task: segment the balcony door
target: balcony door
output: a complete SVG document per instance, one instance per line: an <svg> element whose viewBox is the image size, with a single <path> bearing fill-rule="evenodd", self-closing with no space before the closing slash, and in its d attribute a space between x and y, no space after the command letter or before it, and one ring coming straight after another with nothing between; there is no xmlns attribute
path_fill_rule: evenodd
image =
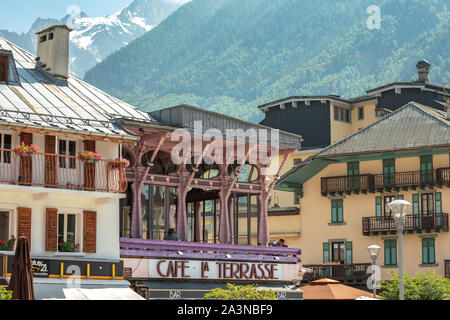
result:
<svg viewBox="0 0 450 320"><path fill-rule="evenodd" d="M332 242L332 262L344 264L345 262L345 242L343 241L339 241L341 242Z"/></svg>
<svg viewBox="0 0 450 320"><path fill-rule="evenodd" d="M350 189L359 189L359 161L353 161L347 163L347 175L349 176L347 179L347 188Z"/></svg>
<svg viewBox="0 0 450 320"><path fill-rule="evenodd" d="M58 162L57 180L59 185L70 186L77 186L81 185L81 178L76 169L77 163L75 158L76 154L76 142L69 140L64 140L60 139L58 142L58 155L59 153Z"/></svg>
<svg viewBox="0 0 450 320"><path fill-rule="evenodd" d="M433 228L434 226L434 200L433 193L425 193L421 194L421 211L423 228Z"/></svg>
<svg viewBox="0 0 450 320"><path fill-rule="evenodd" d="M0 134L0 149L2 149L0 153L0 181L7 182L5 181L10 181L15 179L15 175L12 169L12 156L11 151L9 151L12 147L12 136L8 134Z"/></svg>
<svg viewBox="0 0 450 320"><path fill-rule="evenodd" d="M395 186L396 181L395 180L395 159L383 159L383 185L386 187L391 187Z"/></svg>
<svg viewBox="0 0 450 320"><path fill-rule="evenodd" d="M425 155L420 157L420 169L421 183L425 185L426 184L433 184L434 179L433 170L433 162L432 155Z"/></svg>
<svg viewBox="0 0 450 320"><path fill-rule="evenodd" d="M388 204L393 201L396 200L396 196L393 195L383 196L384 206L384 218L390 218L392 217L392 213L390 209L388 208Z"/></svg>

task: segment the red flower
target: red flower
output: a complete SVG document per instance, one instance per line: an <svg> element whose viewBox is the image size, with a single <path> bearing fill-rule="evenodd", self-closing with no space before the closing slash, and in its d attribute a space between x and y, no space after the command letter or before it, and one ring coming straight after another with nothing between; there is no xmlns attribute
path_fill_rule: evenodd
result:
<svg viewBox="0 0 450 320"><path fill-rule="evenodd" d="M10 237L14 239L14 235L13 235Z"/></svg>
<svg viewBox="0 0 450 320"><path fill-rule="evenodd" d="M11 242L10 247L13 247L13 244Z"/></svg>
<svg viewBox="0 0 450 320"><path fill-rule="evenodd" d="M59 245L60 246L63 244L60 242Z"/></svg>
<svg viewBox="0 0 450 320"><path fill-rule="evenodd" d="M2 240L0 240L0 244L3 244L5 242Z"/></svg>

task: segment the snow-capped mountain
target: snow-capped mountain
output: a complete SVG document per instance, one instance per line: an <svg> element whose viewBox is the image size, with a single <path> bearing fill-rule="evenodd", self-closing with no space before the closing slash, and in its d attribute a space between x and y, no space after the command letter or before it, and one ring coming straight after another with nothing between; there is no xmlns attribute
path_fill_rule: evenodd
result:
<svg viewBox="0 0 450 320"><path fill-rule="evenodd" d="M65 24L73 29L70 35L71 42L70 49L70 72L80 77L84 77L85 72L111 54L156 26L179 7L190 0L135 0L120 12L103 17L90 17L85 13L75 7L72 13L60 19L37 19L27 33L19 34L5 30L0 30L0 35L31 52L36 54L37 40L36 32L55 24Z"/></svg>

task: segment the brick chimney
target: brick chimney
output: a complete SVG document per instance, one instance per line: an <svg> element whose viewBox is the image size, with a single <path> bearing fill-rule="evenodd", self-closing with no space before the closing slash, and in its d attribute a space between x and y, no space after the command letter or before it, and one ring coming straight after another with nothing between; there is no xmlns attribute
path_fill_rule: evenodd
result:
<svg viewBox="0 0 450 320"><path fill-rule="evenodd" d="M419 61L416 65L418 72L418 81L428 83L429 81L429 70L431 66L431 65L427 60L423 59L424 60Z"/></svg>
<svg viewBox="0 0 450 320"><path fill-rule="evenodd" d="M37 56L36 60L37 60L42 69L56 77L67 78L69 74L69 34L73 30L64 25L56 25L35 33L38 35Z"/></svg>

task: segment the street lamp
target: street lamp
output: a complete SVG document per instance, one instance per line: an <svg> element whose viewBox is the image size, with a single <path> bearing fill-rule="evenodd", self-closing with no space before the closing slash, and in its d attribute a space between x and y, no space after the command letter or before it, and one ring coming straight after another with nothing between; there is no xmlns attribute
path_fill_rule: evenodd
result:
<svg viewBox="0 0 450 320"><path fill-rule="evenodd" d="M370 245L368 248L368 250L370 254L372 262L372 270L375 274L373 286L373 298L376 299L377 280L376 275L376 260L378 256L378 253L380 249L380 247L376 245Z"/></svg>
<svg viewBox="0 0 450 320"><path fill-rule="evenodd" d="M394 200L387 205L390 210L392 211L395 222L397 227L398 239L398 246L399 250L398 254L399 258L399 299L404 301L404 288L403 265L403 233L405 222L405 217L411 205L408 201L402 200Z"/></svg>

